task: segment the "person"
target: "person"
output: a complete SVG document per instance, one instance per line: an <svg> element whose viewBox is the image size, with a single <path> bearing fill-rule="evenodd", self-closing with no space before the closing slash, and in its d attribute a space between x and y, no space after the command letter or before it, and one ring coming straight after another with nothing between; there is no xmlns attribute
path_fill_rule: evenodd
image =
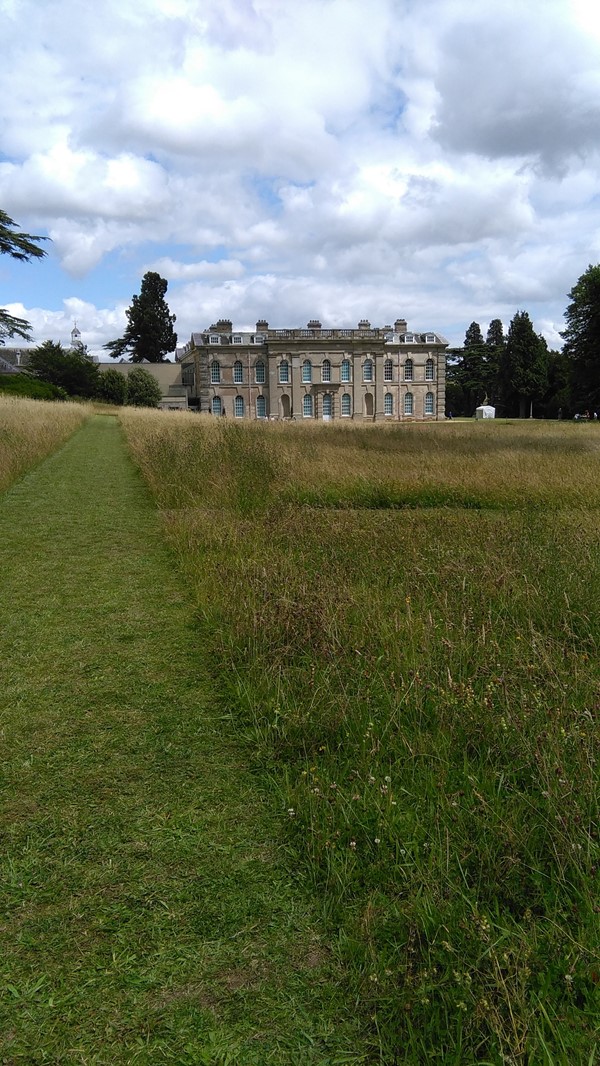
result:
<svg viewBox="0 0 600 1066"><path fill-rule="evenodd" d="M563 412L562 407L559 407L557 414L557 416L558 420L562 420L563 414Z"/></svg>

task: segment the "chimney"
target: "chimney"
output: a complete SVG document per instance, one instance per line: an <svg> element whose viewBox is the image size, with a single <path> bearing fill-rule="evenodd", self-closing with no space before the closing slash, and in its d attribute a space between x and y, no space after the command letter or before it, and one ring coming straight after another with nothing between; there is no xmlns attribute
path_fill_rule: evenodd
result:
<svg viewBox="0 0 600 1066"><path fill-rule="evenodd" d="M256 323L256 332L266 332L269 328L267 320L258 320Z"/></svg>
<svg viewBox="0 0 600 1066"><path fill-rule="evenodd" d="M397 319L394 326L395 332L399 333L403 333L407 331L407 321L403 319Z"/></svg>
<svg viewBox="0 0 600 1066"><path fill-rule="evenodd" d="M310 320L307 325L308 329L316 330L320 330L322 327L320 321L316 320Z"/></svg>

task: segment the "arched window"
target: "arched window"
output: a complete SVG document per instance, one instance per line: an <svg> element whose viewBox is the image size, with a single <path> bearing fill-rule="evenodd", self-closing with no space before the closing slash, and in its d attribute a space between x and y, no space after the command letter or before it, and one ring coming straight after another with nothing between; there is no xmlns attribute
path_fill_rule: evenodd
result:
<svg viewBox="0 0 600 1066"><path fill-rule="evenodd" d="M255 379L256 383L261 384L265 384L265 365L263 361L258 361L255 365Z"/></svg>
<svg viewBox="0 0 600 1066"><path fill-rule="evenodd" d="M409 381L413 381L413 362L411 359L407 359L405 363L404 370L404 380Z"/></svg>
<svg viewBox="0 0 600 1066"><path fill-rule="evenodd" d="M394 408L393 395L389 392L384 395L384 415L390 416L393 415Z"/></svg>
<svg viewBox="0 0 600 1066"><path fill-rule="evenodd" d="M404 398L404 415L413 415L413 394L407 393Z"/></svg>
<svg viewBox="0 0 600 1066"><path fill-rule="evenodd" d="M220 384L221 380L221 367L219 361L213 360L210 365L210 378L211 384Z"/></svg>
<svg viewBox="0 0 600 1066"><path fill-rule="evenodd" d="M341 399L341 416L350 416L352 412L351 397L349 393L343 393Z"/></svg>
<svg viewBox="0 0 600 1066"><path fill-rule="evenodd" d="M303 417L313 417L313 397L309 394L305 394L303 398Z"/></svg>
<svg viewBox="0 0 600 1066"><path fill-rule="evenodd" d="M384 381L389 382L393 381L393 363L391 359L389 359L384 361Z"/></svg>
<svg viewBox="0 0 600 1066"><path fill-rule="evenodd" d="M302 367L302 383L312 383L312 365L311 361L307 359L303 362Z"/></svg>
<svg viewBox="0 0 600 1066"><path fill-rule="evenodd" d="M211 405L212 414L219 416L222 414L222 401L220 397L217 396L212 398L212 407Z"/></svg>
<svg viewBox="0 0 600 1066"><path fill-rule="evenodd" d="M434 381L434 362L432 358L428 358L425 365L425 377L426 381Z"/></svg>
<svg viewBox="0 0 600 1066"><path fill-rule="evenodd" d="M351 381L351 365L349 359L344 359L341 364L341 382L345 383Z"/></svg>
<svg viewBox="0 0 600 1066"><path fill-rule="evenodd" d="M322 418L327 420L331 419L333 411L332 395L327 393L323 395L322 404Z"/></svg>
<svg viewBox="0 0 600 1066"><path fill-rule="evenodd" d="M243 383L243 366L242 362L238 360L234 363L233 372L233 377L234 383L239 384Z"/></svg>
<svg viewBox="0 0 600 1066"><path fill-rule="evenodd" d="M322 382L327 383L331 382L331 363L329 359L324 359L322 365Z"/></svg>
<svg viewBox="0 0 600 1066"><path fill-rule="evenodd" d="M373 382L373 363L371 359L366 359L363 365L363 381L369 382Z"/></svg>
<svg viewBox="0 0 600 1066"><path fill-rule="evenodd" d="M266 399L263 395L259 395L256 400L256 415L258 419L266 418L267 414L266 405Z"/></svg>
<svg viewBox="0 0 600 1066"><path fill-rule="evenodd" d="M282 360L279 366L279 382L285 384L289 384L289 364L287 360Z"/></svg>
<svg viewBox="0 0 600 1066"><path fill-rule="evenodd" d="M433 415L435 412L435 398L433 392L427 392L425 398L425 402L424 411L425 415Z"/></svg>
<svg viewBox="0 0 600 1066"><path fill-rule="evenodd" d="M244 401L243 397L239 395L235 397L234 406L234 413L235 417L240 418L244 417Z"/></svg>

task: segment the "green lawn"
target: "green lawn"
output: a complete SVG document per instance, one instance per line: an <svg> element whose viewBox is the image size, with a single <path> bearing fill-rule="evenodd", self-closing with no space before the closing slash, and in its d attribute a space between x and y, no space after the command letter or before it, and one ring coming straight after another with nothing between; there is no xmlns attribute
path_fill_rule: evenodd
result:
<svg viewBox="0 0 600 1066"><path fill-rule="evenodd" d="M328 1064L365 1062L352 1003L344 1003L333 954L328 950L311 899L286 866L280 827L289 815L264 796L221 697L216 698L183 579L164 542L152 501L128 457L116 419L96 415L57 452L0 497L1 637L0 695L2 871L0 917L0 1063L143 1063Z"/></svg>

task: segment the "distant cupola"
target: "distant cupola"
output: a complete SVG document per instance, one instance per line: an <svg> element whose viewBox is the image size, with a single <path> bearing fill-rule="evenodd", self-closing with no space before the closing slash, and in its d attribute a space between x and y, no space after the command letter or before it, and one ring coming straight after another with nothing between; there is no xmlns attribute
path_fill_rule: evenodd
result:
<svg viewBox="0 0 600 1066"><path fill-rule="evenodd" d="M71 346L74 348L82 348L83 346L81 338L81 334L79 330L75 320L74 326L71 332Z"/></svg>

